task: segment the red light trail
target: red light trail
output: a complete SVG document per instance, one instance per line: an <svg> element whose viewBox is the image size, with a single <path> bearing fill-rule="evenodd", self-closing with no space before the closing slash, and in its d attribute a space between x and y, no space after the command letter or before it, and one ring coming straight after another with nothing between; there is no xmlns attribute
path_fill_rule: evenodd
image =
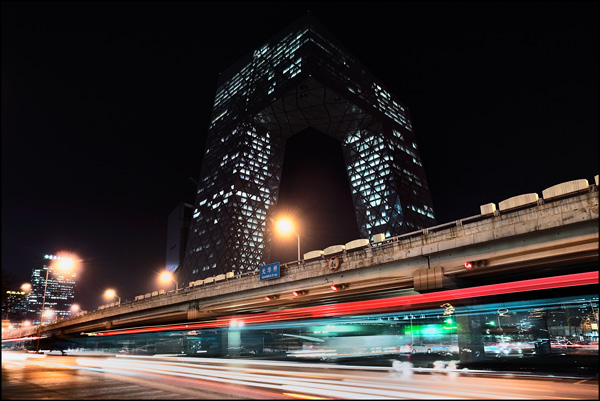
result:
<svg viewBox="0 0 600 401"><path fill-rule="evenodd" d="M242 321L244 325L287 320L354 315L372 313L390 312L406 306L437 302L447 302L447 301L540 290L598 284L598 272L586 272L573 274L495 284L423 294L419 294L381 299L349 302L330 305L311 306L272 312L266 312L253 315L225 316L212 321L166 326L157 326L105 331L85 334L96 336L118 335L166 331L189 330L213 327L229 327L231 320Z"/></svg>

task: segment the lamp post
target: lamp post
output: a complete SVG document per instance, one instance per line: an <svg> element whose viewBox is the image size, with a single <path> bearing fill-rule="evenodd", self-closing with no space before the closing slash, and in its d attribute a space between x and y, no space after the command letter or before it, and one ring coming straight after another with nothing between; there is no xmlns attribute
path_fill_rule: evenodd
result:
<svg viewBox="0 0 600 401"><path fill-rule="evenodd" d="M43 320L45 305L46 292L47 288L48 276L51 266L47 266L45 278L44 290L43 295L43 299L42 306L40 314L40 323L39 321L37 340L36 353L39 353L41 332Z"/></svg>
<svg viewBox="0 0 600 401"><path fill-rule="evenodd" d="M172 273L168 271L164 271L164 272L160 274L160 280L165 283L166 283L169 281L173 281L175 284L175 289L177 293L178 289L178 283L173 277Z"/></svg>
<svg viewBox="0 0 600 401"><path fill-rule="evenodd" d="M38 327L37 343L36 352L40 353L39 352L40 348L41 330L43 323L44 316L45 317L51 318L53 316L54 312L53 310L49 309L48 310L44 310L40 318L40 323ZM50 318L49 320L49 324L51 322Z"/></svg>
<svg viewBox="0 0 600 401"><path fill-rule="evenodd" d="M276 228L279 233L286 235L292 233L290 232L295 232L297 236L298 248L298 261L301 261L300 235L297 229L295 229L293 222L288 217L284 217L279 219L276 223Z"/></svg>
<svg viewBox="0 0 600 401"><path fill-rule="evenodd" d="M105 297L110 298L116 297L118 300L118 305L122 304L121 303L121 299L116 293L113 289L107 289L105 292Z"/></svg>

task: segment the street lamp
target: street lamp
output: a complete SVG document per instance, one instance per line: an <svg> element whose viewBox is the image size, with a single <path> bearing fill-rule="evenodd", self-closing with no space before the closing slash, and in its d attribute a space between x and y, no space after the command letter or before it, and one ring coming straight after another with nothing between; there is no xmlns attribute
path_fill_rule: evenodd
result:
<svg viewBox="0 0 600 401"><path fill-rule="evenodd" d="M39 352L40 346L40 341L43 319L45 312L45 303L48 280L48 277L50 269L68 271L74 268L75 262L72 257L67 257L51 255L45 255L45 259L49 259L54 261L51 265L47 266L46 271L44 288L42 306L40 313L40 322L38 328L37 344L36 348L36 352ZM31 288L31 286L27 287L27 283L22 286L26 288Z"/></svg>
<svg viewBox="0 0 600 401"><path fill-rule="evenodd" d="M275 225L276 229L280 234L287 235L293 232L297 233L298 247L298 261L301 261L300 244L300 236L298 231L295 227L291 219L287 218L288 217L283 217L278 220Z"/></svg>
<svg viewBox="0 0 600 401"><path fill-rule="evenodd" d="M49 323L53 321L51 319L54 314L54 311L52 309L48 309L46 310L45 310L42 316L43 317L45 317L49 319Z"/></svg>
<svg viewBox="0 0 600 401"><path fill-rule="evenodd" d="M104 294L106 298L111 298L116 297L118 300L118 305L122 304L121 303L121 299L116 293L113 289L107 289Z"/></svg>
<svg viewBox="0 0 600 401"><path fill-rule="evenodd" d="M25 327L29 327L31 325L31 321L27 320L23 321L22 321L20 325L19 336L19 338L22 338L22 334L24 326Z"/></svg>
<svg viewBox="0 0 600 401"><path fill-rule="evenodd" d="M164 272L160 274L160 280L165 283L169 283L167 282L172 281L175 283L176 288L175 288L177 293L178 289L178 283L173 277L172 273L168 271L164 271Z"/></svg>

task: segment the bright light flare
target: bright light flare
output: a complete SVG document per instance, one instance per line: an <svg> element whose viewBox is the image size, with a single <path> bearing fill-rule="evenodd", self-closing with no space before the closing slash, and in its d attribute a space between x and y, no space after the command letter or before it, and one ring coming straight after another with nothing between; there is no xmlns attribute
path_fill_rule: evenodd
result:
<svg viewBox="0 0 600 401"><path fill-rule="evenodd" d="M105 297L108 298L113 298L117 295L116 294L115 290L111 289L107 289L104 294Z"/></svg>
<svg viewBox="0 0 600 401"><path fill-rule="evenodd" d="M163 283L167 283L171 281L174 281L172 273L165 271L160 275L160 279Z"/></svg>
<svg viewBox="0 0 600 401"><path fill-rule="evenodd" d="M21 353L7 352L2 351L2 358L3 362L6 361L24 361L28 358L28 354Z"/></svg>
<svg viewBox="0 0 600 401"><path fill-rule="evenodd" d="M285 218L280 218L276 223L276 229L280 234L287 235L293 232L294 230L294 225L291 219L284 217Z"/></svg>
<svg viewBox="0 0 600 401"><path fill-rule="evenodd" d="M80 260L78 256L72 253L66 252L60 252L55 255L46 255L45 258L52 260L51 266L56 272L69 273L75 274L76 270L79 268Z"/></svg>
<svg viewBox="0 0 600 401"><path fill-rule="evenodd" d="M61 259L55 261L52 266L55 269L67 272L72 270L74 266L74 261L71 259Z"/></svg>
<svg viewBox="0 0 600 401"><path fill-rule="evenodd" d="M21 288L21 290L25 292L29 292L31 289L31 284L29 283L26 283L22 284L20 288Z"/></svg>

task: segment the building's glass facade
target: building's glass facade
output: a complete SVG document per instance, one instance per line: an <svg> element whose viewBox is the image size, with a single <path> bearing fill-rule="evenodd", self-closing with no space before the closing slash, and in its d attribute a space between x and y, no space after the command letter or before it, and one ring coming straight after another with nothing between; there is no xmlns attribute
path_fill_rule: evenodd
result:
<svg viewBox="0 0 600 401"><path fill-rule="evenodd" d="M310 127L338 140L342 146L360 233L365 239L381 233L391 236L431 226L435 220L430 196L407 109L397 100L311 16L307 15L222 74L217 89L200 176L184 264L178 273L179 281L183 283L231 271L238 273L255 270L269 260L269 247L271 236L270 218L277 201L286 139Z"/></svg>
<svg viewBox="0 0 600 401"><path fill-rule="evenodd" d="M74 270L59 269L57 265L62 260L60 256L52 255L45 255L42 267L33 269L31 277L31 290L28 297L29 309L29 316L35 326L39 324L43 305L45 311L52 310L52 315L44 316L43 320L44 324L54 321L66 319L71 316L71 308L75 295L75 289L77 274ZM45 287L45 300L44 299L44 289ZM46 283L46 274L47 276L47 286Z"/></svg>

